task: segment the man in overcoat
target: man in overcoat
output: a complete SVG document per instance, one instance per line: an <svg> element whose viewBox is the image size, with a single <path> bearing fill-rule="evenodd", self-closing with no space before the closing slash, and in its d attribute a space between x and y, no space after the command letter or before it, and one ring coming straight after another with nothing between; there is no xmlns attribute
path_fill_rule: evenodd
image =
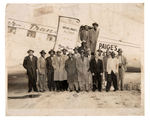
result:
<svg viewBox="0 0 150 120"><path fill-rule="evenodd" d="M126 57L122 55L122 51L123 53L122 49L119 48L118 50L118 54L117 58L119 62L118 68L119 66L118 71L118 77L117 84L118 82L118 87L122 92L124 88L124 76L125 72L127 69L127 61Z"/></svg>
<svg viewBox="0 0 150 120"><path fill-rule="evenodd" d="M23 67L27 70L28 80L28 88L29 88L28 92L31 92L32 90L32 89L36 92L38 92L36 85L37 79L37 70L36 72L37 68L37 60L38 60L36 56L33 55L34 51L32 50L28 50L27 52L29 55L25 57L23 63Z"/></svg>
<svg viewBox="0 0 150 120"><path fill-rule="evenodd" d="M53 59L54 74L54 81L56 85L57 91L63 91L64 90L63 86L64 76L64 68L65 64L64 66L65 62L61 55L61 51L58 50L57 53Z"/></svg>
<svg viewBox="0 0 150 120"><path fill-rule="evenodd" d="M76 92L79 92L79 88L78 84L77 73L76 63L76 59L74 58L72 53L70 53L68 54L69 58L66 60L65 64L65 68L67 72L67 80L69 87L70 92L74 90L75 87Z"/></svg>
<svg viewBox="0 0 150 120"><path fill-rule="evenodd" d="M48 84L47 83L49 90L50 91L54 91L55 89L54 76L54 70L53 66L52 62L53 64L53 60L55 52L53 49L49 51L50 56L46 58L46 64L47 70L47 74L48 82L47 80Z"/></svg>
<svg viewBox="0 0 150 120"><path fill-rule="evenodd" d="M89 67L89 62L88 58L84 56L85 52L84 50L81 50L81 54L80 57L77 58L76 63L78 75L79 86L81 91L85 91L84 90L88 91L89 89L89 83L88 85L89 77L88 75L89 71L88 73Z"/></svg>

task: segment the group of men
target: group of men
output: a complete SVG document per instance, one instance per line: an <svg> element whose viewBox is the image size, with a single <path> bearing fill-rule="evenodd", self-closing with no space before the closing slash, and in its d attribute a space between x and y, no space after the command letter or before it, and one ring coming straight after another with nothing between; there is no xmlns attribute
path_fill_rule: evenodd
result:
<svg viewBox="0 0 150 120"><path fill-rule="evenodd" d="M37 92L44 92L45 90L48 85L49 91L73 91L75 90L76 92L83 91L97 91L95 90L101 91L102 89L103 78L105 78L106 83L107 81L106 90L107 92L110 91L111 84L113 83L114 89L114 91L119 90L123 90L123 86L124 72L126 71L126 67L127 63L126 59L122 54L122 49L118 49L118 55L115 55L114 51L106 50L105 54L101 54L104 52L100 49L96 50L96 46L99 32L97 23L93 23L92 26L94 27L90 27L86 25L85 26L81 26L79 31L81 42L82 42L80 47L76 47L74 48L74 52L69 52L65 49L59 50L55 52L53 49L49 51L50 56L46 58L45 57L46 52L43 50L39 53L42 55L38 58L32 54L35 52L32 50L28 50L27 53L29 54L24 60L23 65L24 67L27 71L28 78L29 80L28 85L29 89L28 93L32 91L32 89Z"/></svg>
<svg viewBox="0 0 150 120"><path fill-rule="evenodd" d="M102 50L97 50L96 53L92 52L89 52L89 50L81 49L78 47L74 48L74 52L68 52L68 55L66 49L58 50L55 54L55 50L50 50L49 53L49 57L45 58L46 53L43 49L40 53L42 55L38 58L32 54L35 52L33 50L29 50L27 51L29 55L25 57L23 64L24 67L27 71L28 78L29 80L28 85L29 89L28 93L32 91L32 89L36 92L44 92L48 86L49 91L74 91L78 92L83 91L102 91L102 87L103 79L104 76L106 82L107 82L106 88L106 92L110 91L111 84L113 83L114 91L119 90L123 90L123 83L124 73L126 69L126 65L127 63L126 59L122 54L122 50L118 48L118 55L117 55L112 51L107 50L105 56L102 55Z"/></svg>

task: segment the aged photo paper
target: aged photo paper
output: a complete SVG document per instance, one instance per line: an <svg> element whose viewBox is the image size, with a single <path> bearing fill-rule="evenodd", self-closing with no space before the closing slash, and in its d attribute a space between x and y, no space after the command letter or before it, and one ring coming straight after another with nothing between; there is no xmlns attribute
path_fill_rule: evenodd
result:
<svg viewBox="0 0 150 120"><path fill-rule="evenodd" d="M144 116L144 3L73 3L63 3L59 4L49 3L47 4L6 4L5 29L6 55L6 86L7 90L6 107L6 115L9 116L79 116Z"/></svg>

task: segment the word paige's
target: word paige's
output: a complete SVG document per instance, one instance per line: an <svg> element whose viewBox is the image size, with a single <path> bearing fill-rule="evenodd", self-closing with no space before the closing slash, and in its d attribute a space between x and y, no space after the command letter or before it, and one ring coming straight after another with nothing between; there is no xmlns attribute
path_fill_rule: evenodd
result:
<svg viewBox="0 0 150 120"><path fill-rule="evenodd" d="M99 43L99 49L108 49L113 51L117 51L118 50L117 45L106 44L104 43Z"/></svg>

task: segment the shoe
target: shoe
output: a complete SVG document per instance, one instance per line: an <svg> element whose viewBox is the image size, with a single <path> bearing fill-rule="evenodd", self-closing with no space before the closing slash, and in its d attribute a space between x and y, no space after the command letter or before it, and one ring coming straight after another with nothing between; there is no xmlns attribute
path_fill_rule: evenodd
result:
<svg viewBox="0 0 150 120"><path fill-rule="evenodd" d="M77 93L79 93L79 90L76 90Z"/></svg>
<svg viewBox="0 0 150 120"><path fill-rule="evenodd" d="M106 90L106 92L109 92L109 90Z"/></svg>
<svg viewBox="0 0 150 120"><path fill-rule="evenodd" d="M38 90L34 90L34 92L38 92Z"/></svg>
<svg viewBox="0 0 150 120"><path fill-rule="evenodd" d="M33 90L28 90L28 94L29 93Z"/></svg>

